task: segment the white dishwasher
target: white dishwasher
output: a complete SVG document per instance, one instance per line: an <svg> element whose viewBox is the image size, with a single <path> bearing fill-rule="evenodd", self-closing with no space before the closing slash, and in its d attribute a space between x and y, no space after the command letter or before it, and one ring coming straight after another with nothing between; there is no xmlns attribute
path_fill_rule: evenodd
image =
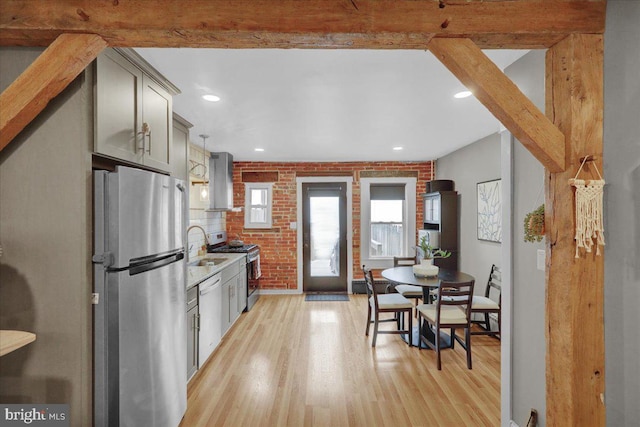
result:
<svg viewBox="0 0 640 427"><path fill-rule="evenodd" d="M217 273L199 284L199 310L200 320L198 360L198 368L201 368L221 340L221 301L222 297L221 280L221 274Z"/></svg>

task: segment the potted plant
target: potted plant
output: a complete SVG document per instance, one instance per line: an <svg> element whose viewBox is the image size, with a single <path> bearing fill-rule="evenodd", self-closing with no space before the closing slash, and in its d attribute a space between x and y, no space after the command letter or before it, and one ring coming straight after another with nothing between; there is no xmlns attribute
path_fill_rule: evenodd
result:
<svg viewBox="0 0 640 427"><path fill-rule="evenodd" d="M426 236L424 236L420 239L418 247L421 251L422 258L421 263L413 267L414 274L421 276L437 276L440 268L432 264L435 258L447 258L451 256L451 252L444 250L435 248L428 243Z"/></svg>
<svg viewBox="0 0 640 427"><path fill-rule="evenodd" d="M419 243L418 247L420 248L423 260L426 261L426 264L432 264L434 258L447 258L451 256L451 252L449 251L433 248L428 242L426 236L422 236Z"/></svg>
<svg viewBox="0 0 640 427"><path fill-rule="evenodd" d="M538 208L531 212L527 214L524 218L524 242L540 242L544 236L545 232L544 211L544 203L538 207Z"/></svg>

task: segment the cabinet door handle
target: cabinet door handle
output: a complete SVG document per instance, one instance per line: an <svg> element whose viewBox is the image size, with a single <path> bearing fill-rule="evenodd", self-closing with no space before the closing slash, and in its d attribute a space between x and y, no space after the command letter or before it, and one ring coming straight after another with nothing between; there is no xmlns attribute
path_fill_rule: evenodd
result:
<svg viewBox="0 0 640 427"><path fill-rule="evenodd" d="M196 330L199 331L200 331L200 315L199 313L194 316L195 326Z"/></svg>
<svg viewBox="0 0 640 427"><path fill-rule="evenodd" d="M148 149L146 151L150 156L151 154L151 150L152 140L151 131L149 128L148 135L149 140Z"/></svg>
<svg viewBox="0 0 640 427"><path fill-rule="evenodd" d="M140 147L138 147L138 150L145 152L145 138L147 134L149 131L149 127L148 123L144 122L141 127L141 131L136 134L136 140L138 135L142 135L141 141L142 143Z"/></svg>
<svg viewBox="0 0 640 427"><path fill-rule="evenodd" d="M137 133L142 135L142 147L139 149L150 154L151 136L151 132L149 124L145 122L143 122L141 130L141 131ZM145 138L148 134L149 138L149 149L146 149Z"/></svg>

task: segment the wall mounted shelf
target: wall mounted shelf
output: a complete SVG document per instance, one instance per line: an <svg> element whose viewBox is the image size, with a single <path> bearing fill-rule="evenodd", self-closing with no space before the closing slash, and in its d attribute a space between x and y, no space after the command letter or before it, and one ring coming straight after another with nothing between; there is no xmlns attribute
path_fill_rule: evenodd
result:
<svg viewBox="0 0 640 427"><path fill-rule="evenodd" d="M36 335L33 333L23 331L9 330L0 330L0 356L3 356L28 344L36 340Z"/></svg>

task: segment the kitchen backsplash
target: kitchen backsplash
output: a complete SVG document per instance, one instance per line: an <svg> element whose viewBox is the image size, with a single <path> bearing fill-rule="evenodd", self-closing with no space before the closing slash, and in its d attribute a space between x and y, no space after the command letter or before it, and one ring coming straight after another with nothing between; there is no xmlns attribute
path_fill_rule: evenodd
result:
<svg viewBox="0 0 640 427"><path fill-rule="evenodd" d="M226 216L224 212L208 212L204 210L208 207L208 197L204 199L201 195L203 176L202 178L203 169L201 165L205 162L207 170L204 179L208 181L208 165L209 151L203 152L203 148L192 144L190 146L190 169L192 169L192 174L190 174L190 181L197 183L190 186L190 194L189 225L199 225L206 231L209 237L214 232L226 229ZM201 230L195 228L189 231L188 240L189 248L189 258L197 256L198 251L204 244L204 237Z"/></svg>
<svg viewBox="0 0 640 427"><path fill-rule="evenodd" d="M189 225L199 225L206 231L209 238L213 232L225 230L226 226L225 216L225 212L209 212L202 210L190 210L190 218ZM188 235L189 253L189 258L196 256L198 251L204 244L204 237L202 231L196 228L190 230Z"/></svg>
<svg viewBox="0 0 640 427"><path fill-rule="evenodd" d="M201 209L201 210L209 208L208 183L209 176L208 165L208 160L211 152L202 150L202 147L190 144L189 153L189 169L190 191L190 210ZM202 193L203 190L207 190L205 194Z"/></svg>

